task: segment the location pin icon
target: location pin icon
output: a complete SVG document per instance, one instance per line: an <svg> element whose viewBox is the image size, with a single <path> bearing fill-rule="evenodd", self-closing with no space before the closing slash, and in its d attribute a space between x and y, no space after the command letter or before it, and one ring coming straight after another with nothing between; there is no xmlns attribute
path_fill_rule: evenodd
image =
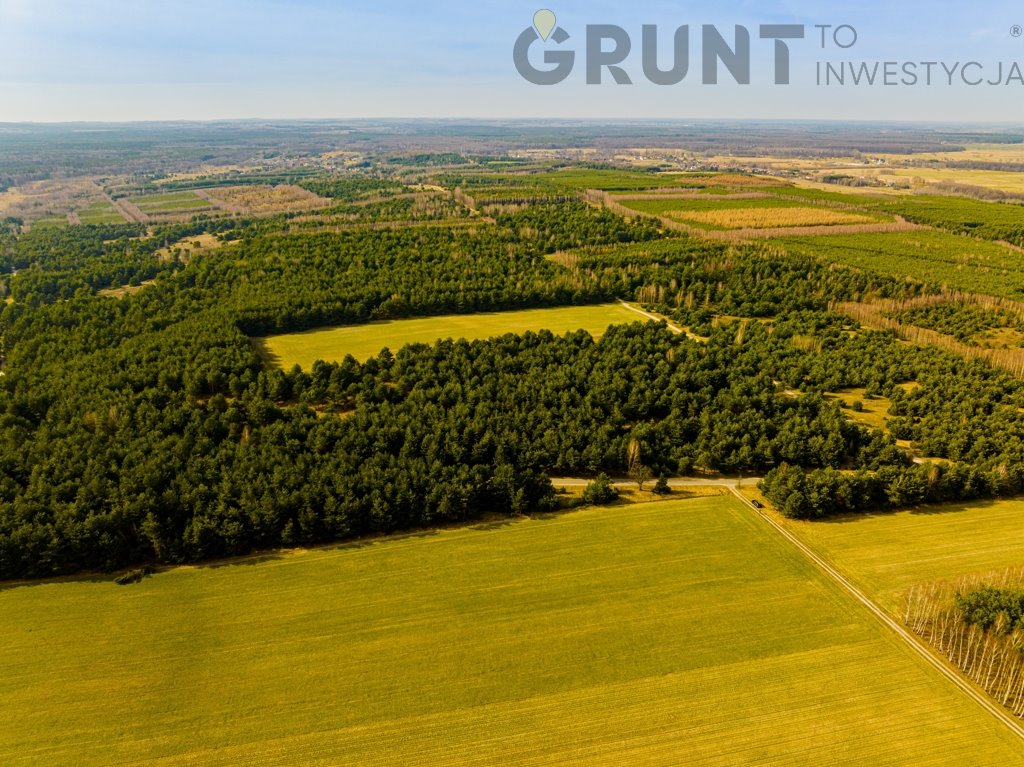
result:
<svg viewBox="0 0 1024 767"><path fill-rule="evenodd" d="M542 40L546 42L554 29L557 21L555 14L551 11L546 9L537 10L533 18L533 23Z"/></svg>

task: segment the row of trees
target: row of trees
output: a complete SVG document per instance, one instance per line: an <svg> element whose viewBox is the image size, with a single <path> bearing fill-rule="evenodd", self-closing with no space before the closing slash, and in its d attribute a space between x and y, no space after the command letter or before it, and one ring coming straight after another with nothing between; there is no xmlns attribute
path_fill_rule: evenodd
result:
<svg viewBox="0 0 1024 767"><path fill-rule="evenodd" d="M1024 715L1024 630L1021 624L1021 572L1008 571L998 574L965 578L952 583L917 584L907 593L904 619L907 626L930 643L996 700L1019 716Z"/></svg>

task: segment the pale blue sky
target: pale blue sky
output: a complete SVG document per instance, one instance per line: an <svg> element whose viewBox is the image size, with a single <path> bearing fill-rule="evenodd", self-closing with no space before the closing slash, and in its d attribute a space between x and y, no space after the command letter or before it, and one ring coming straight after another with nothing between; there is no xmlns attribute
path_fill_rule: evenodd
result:
<svg viewBox="0 0 1024 767"><path fill-rule="evenodd" d="M824 88L814 86L815 60L981 61L993 79L999 62L1024 64L1024 37L1013 38L1011 27L1024 24L1024 5L1017 2L964 3L947 0L899 3L777 0L773 2L698 3L649 1L555 0L536 2L369 2L365 0L184 0L155 2L115 0L0 0L0 121L25 121L324 117L510 117L805 118L998 121L1024 123L1024 86ZM679 86L653 86L643 81L639 64L640 26L656 22L666 43L676 26L689 23L695 35L706 22L730 31L734 23L748 25L753 33L754 84L700 86L699 41L694 39L690 76ZM564 47L577 49L577 67L565 83L542 88L521 80L512 64L512 45L539 7L550 7L571 37ZM619 24L631 34L635 49L626 63L634 86L585 86L582 59L585 26L603 23ZM771 86L772 42L756 40L760 23L801 23L808 26L809 39L793 43L793 85ZM861 41L850 51L822 51L813 24L854 24Z"/></svg>

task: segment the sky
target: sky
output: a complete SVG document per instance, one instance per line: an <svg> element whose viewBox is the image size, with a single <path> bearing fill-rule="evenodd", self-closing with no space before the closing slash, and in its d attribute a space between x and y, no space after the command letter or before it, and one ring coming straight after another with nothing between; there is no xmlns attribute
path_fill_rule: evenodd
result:
<svg viewBox="0 0 1024 767"><path fill-rule="evenodd" d="M255 118L661 118L854 119L1024 123L1024 80L1010 78L1015 61L1024 70L1024 18L1024 4L1013 2L851 2L782 0L719 2L589 0L377 2L365 0L133 0L0 0L0 122L104 121ZM1000 85L965 86L957 69L953 87L937 63L931 87L920 81L915 85L818 85L815 78L819 61L835 66L894 60L900 79L904 62L934 61L952 66L975 60L968 79L1001 80ZM563 83L536 86L520 76L513 64L512 47L540 8L550 9L570 38L564 43L535 41L530 60L541 69L544 51L575 50L576 64ZM701 28L714 24L732 45L735 24L751 30L752 83L738 86L723 68L718 86L701 84ZM633 84L617 85L605 71L602 84L585 84L587 26L604 24L622 26L633 45L623 65ZM668 67L674 30L688 23L691 41L690 70L681 84L656 86L645 79L641 62L642 25L658 25L661 66ZM805 24L807 37L791 42L791 84L774 85L774 41L758 39L760 24ZM857 30L857 43L844 51L814 26L847 24Z"/></svg>

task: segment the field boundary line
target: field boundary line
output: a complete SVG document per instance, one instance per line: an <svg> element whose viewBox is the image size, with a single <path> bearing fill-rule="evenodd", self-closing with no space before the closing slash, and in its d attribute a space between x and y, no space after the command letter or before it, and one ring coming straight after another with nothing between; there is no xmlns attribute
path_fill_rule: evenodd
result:
<svg viewBox="0 0 1024 767"><path fill-rule="evenodd" d="M1024 740L1024 728L1018 720L980 691L933 653L930 647L925 645L862 592L845 576L829 564L811 548L761 509L757 508L734 487L729 487L730 492L746 506L752 510L846 592L865 607L884 625L889 628L932 667L938 671L969 697L1008 727L1011 732Z"/></svg>
<svg viewBox="0 0 1024 767"><path fill-rule="evenodd" d="M215 208L234 215L245 215L247 212L240 206L228 203L220 199L213 196L208 189L193 189L192 192L195 196L207 202Z"/></svg>

